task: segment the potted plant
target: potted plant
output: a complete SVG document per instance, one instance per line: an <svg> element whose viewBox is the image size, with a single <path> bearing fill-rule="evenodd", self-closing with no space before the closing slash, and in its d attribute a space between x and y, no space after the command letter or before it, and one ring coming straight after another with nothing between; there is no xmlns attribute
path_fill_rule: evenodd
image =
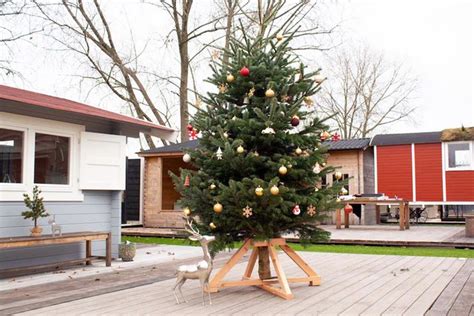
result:
<svg viewBox="0 0 474 316"><path fill-rule="evenodd" d="M136 247L135 243L132 243L128 240L123 243L119 244L119 256L122 260L123 261L133 261L133 259L136 253Z"/></svg>
<svg viewBox="0 0 474 316"><path fill-rule="evenodd" d="M41 192L37 185L33 189L33 194L31 198L27 193L23 194L24 198L24 202L26 206L29 210L22 212L22 216L26 219L33 219L34 223L34 227L31 230L31 236L36 237L41 236L42 228L38 226L38 218L45 217L49 216L45 209L43 202L43 198L40 196Z"/></svg>

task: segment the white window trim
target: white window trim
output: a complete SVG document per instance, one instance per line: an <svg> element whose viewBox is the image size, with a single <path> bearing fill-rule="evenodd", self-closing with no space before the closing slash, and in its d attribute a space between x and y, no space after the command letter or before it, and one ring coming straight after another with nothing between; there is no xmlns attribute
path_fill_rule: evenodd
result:
<svg viewBox="0 0 474 316"><path fill-rule="evenodd" d="M451 142L444 142L443 146L445 147L445 159L444 164L446 172L447 171L461 171L474 170L474 150L473 152L474 142L472 141L455 141ZM449 149L448 145L451 144L466 144L466 142L469 146L469 150L471 154L471 161L470 166L456 167L449 167Z"/></svg>
<svg viewBox="0 0 474 316"><path fill-rule="evenodd" d="M70 138L69 184L65 185L41 184L37 184L41 191L45 201L81 201L85 198L78 186L80 150L79 145L80 133L85 131L85 127L80 125L14 114L1 112L0 127L24 132L23 157L22 183L0 183L0 201L22 201L24 192L30 193L34 186L34 176L35 134L41 133L66 137Z"/></svg>

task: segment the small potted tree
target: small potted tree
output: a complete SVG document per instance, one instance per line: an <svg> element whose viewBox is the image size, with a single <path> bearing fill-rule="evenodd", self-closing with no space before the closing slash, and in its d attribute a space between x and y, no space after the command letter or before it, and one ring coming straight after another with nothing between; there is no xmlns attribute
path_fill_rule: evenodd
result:
<svg viewBox="0 0 474 316"><path fill-rule="evenodd" d="M38 226L38 218L50 216L49 215L44 208L43 199L40 195L41 193L37 185L33 189L33 194L31 198L27 193L23 194L24 198L24 202L26 206L29 210L22 212L22 216L26 219L33 219L34 223L34 227L31 230L31 236L36 237L41 236L42 228Z"/></svg>

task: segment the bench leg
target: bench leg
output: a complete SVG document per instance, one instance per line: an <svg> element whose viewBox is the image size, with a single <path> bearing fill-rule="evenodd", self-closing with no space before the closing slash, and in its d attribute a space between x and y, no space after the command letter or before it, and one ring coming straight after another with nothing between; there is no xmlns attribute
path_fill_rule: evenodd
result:
<svg viewBox="0 0 474 316"><path fill-rule="evenodd" d="M110 233L109 233L107 238L106 241L106 266L111 266L112 254L112 237Z"/></svg>
<svg viewBox="0 0 474 316"><path fill-rule="evenodd" d="M86 259L90 258L91 256L92 258L92 241L90 240L86 240ZM90 260L86 260L86 265L91 265L91 261Z"/></svg>

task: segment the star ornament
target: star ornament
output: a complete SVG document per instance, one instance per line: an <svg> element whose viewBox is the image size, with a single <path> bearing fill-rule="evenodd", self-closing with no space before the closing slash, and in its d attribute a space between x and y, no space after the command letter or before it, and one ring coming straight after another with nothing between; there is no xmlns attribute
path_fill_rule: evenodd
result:
<svg viewBox="0 0 474 316"><path fill-rule="evenodd" d="M246 217L247 218L248 218L253 215L253 209L251 208L247 205L246 207L242 209L243 211L242 215Z"/></svg>
<svg viewBox="0 0 474 316"><path fill-rule="evenodd" d="M307 214L312 217L313 216L316 214L316 209L311 203L307 208Z"/></svg>

